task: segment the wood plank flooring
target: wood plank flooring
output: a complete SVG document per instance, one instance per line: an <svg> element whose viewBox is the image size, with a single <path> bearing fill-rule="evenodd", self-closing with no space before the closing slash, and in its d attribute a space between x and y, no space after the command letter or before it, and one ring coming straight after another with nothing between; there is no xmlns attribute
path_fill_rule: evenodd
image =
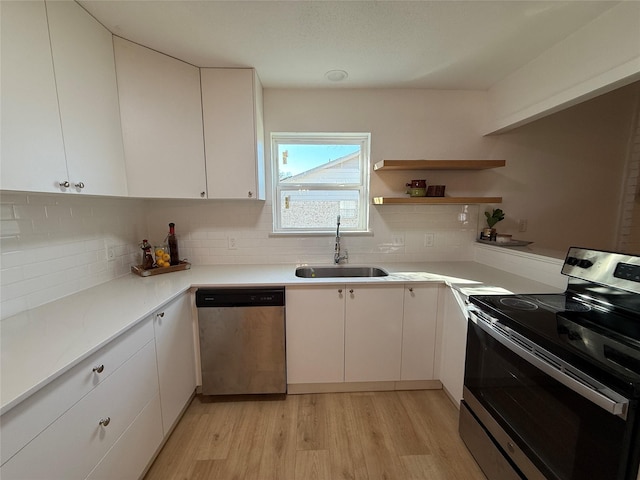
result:
<svg viewBox="0 0 640 480"><path fill-rule="evenodd" d="M341 393L294 395L275 397L243 397L218 399L196 396L147 474L145 480L179 479L184 480L379 480L455 480L486 480L457 433L457 410L442 390Z"/></svg>

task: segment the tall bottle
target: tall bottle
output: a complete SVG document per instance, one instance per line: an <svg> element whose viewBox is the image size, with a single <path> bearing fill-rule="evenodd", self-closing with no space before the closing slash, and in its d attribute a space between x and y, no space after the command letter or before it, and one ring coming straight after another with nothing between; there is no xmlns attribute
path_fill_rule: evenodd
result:
<svg viewBox="0 0 640 480"><path fill-rule="evenodd" d="M180 261L179 259L178 246L177 239L175 233L175 223L169 223L169 233L167 237L167 242L169 247L170 261L170 265L179 265Z"/></svg>

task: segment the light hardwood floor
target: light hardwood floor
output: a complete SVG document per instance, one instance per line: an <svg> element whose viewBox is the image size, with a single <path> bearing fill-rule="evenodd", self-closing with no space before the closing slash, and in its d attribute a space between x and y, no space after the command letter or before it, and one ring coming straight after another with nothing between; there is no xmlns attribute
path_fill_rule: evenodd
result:
<svg viewBox="0 0 640 480"><path fill-rule="evenodd" d="M256 480L311 480L370 479L400 480L417 479L440 480L445 479L486 480L457 434L457 410L442 390L344 393L291 395L271 399L267 397L248 397L222 400L196 396L147 474L145 480L183 479Z"/></svg>

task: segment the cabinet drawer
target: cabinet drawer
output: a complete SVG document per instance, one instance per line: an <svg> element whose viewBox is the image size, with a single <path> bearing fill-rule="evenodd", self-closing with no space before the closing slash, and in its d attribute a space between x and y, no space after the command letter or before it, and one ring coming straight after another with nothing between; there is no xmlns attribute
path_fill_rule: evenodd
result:
<svg viewBox="0 0 640 480"><path fill-rule="evenodd" d="M87 478L87 480L94 480L133 479L139 478L159 447L163 439L160 400L159 395L155 395L130 426L117 441Z"/></svg>
<svg viewBox="0 0 640 480"><path fill-rule="evenodd" d="M106 379L1 467L0 474L3 480L18 479L84 479L100 461L109 449L123 433L150 400L159 392L158 385L154 342L150 341L115 373ZM101 419L110 419L104 425L100 425Z"/></svg>
<svg viewBox="0 0 640 480"><path fill-rule="evenodd" d="M153 325L150 320L145 320L73 368L9 411L1 417L2 433L1 465L3 464L83 397L107 379L126 361L154 337ZM103 367L100 373L93 368Z"/></svg>

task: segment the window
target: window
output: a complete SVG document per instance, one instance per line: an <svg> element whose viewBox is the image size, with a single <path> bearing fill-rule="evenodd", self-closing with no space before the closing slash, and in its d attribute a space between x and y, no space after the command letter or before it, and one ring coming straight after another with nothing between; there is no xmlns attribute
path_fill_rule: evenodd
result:
<svg viewBox="0 0 640 480"><path fill-rule="evenodd" d="M335 232L337 217L340 214L340 231L366 232L368 227L369 149L370 133L271 133L272 152L274 233L312 233Z"/></svg>

